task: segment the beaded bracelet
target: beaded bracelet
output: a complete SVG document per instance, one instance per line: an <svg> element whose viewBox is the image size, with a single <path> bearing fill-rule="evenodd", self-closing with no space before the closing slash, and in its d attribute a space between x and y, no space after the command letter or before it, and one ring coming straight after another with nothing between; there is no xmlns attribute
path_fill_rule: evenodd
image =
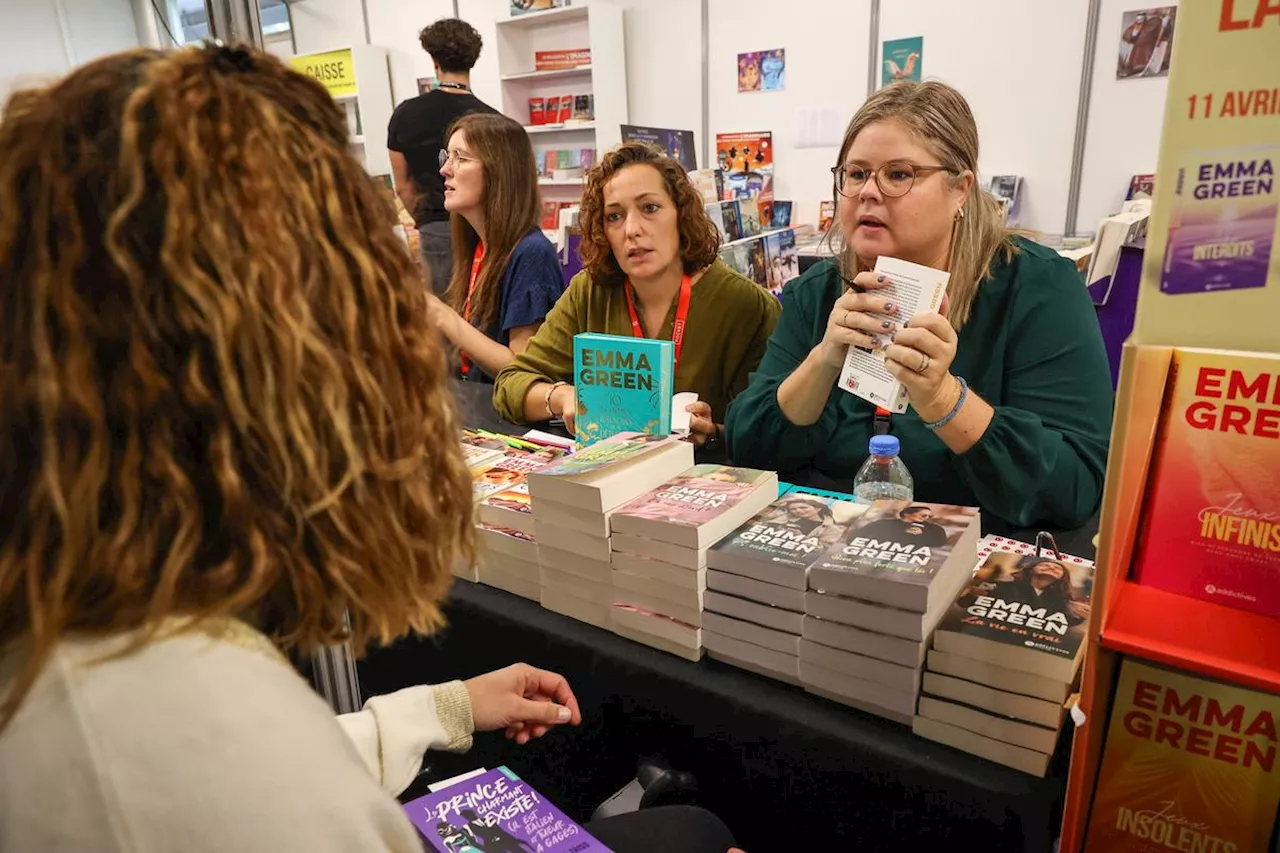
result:
<svg viewBox="0 0 1280 853"><path fill-rule="evenodd" d="M962 377L957 377L960 384L961 391L957 401L953 407L944 417L937 421L931 422L923 422L923 426L930 431L934 431L944 426L948 423L959 413L967 399L968 388L966 380Z"/></svg>
<svg viewBox="0 0 1280 853"><path fill-rule="evenodd" d="M554 419L558 417L552 410L550 404L551 398L555 390L559 387L568 384L563 381L556 381L550 385L546 392L544 403L549 418Z"/></svg>

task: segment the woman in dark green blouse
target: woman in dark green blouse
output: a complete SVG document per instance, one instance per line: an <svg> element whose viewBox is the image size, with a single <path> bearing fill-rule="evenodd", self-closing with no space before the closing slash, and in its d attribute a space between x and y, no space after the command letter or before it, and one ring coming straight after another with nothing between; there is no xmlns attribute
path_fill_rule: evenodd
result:
<svg viewBox="0 0 1280 853"><path fill-rule="evenodd" d="M757 372L729 410L725 431L735 462L793 473L812 470L836 480L850 481L865 458L875 423L874 406L835 387L848 346L885 347L888 369L909 390L908 412L891 416L890 430L901 439L901 457L914 477L916 500L973 505L1013 526L1079 527L1100 504L1112 408L1110 375L1095 312L1075 267L1052 251L1009 233L992 198L975 187L979 140L973 116L962 95L942 83L894 83L869 98L848 127L834 172L837 205L836 258L818 264L783 290L783 312ZM951 271L942 313L905 317L876 290L884 286L871 270L882 255Z"/></svg>

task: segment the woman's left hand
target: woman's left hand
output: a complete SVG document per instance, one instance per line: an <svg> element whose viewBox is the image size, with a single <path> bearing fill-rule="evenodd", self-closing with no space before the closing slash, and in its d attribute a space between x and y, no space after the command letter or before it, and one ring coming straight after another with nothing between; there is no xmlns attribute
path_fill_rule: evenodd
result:
<svg viewBox="0 0 1280 853"><path fill-rule="evenodd" d="M428 306L428 318L444 336L449 337L452 323L459 315L446 303L440 299L433 293L427 292Z"/></svg>
<svg viewBox="0 0 1280 853"><path fill-rule="evenodd" d="M564 676L520 663L467 680L464 684L470 697L475 730L480 732L505 730L506 737L521 744L542 736L553 726L564 724L580 725L582 717L577 701Z"/></svg>
<svg viewBox="0 0 1280 853"><path fill-rule="evenodd" d="M689 430L690 437L695 447L702 447L719 438L723 426L714 423L712 410L709 404L704 401L697 401L686 407L686 411L690 413Z"/></svg>
<svg viewBox="0 0 1280 853"><path fill-rule="evenodd" d="M955 404L956 382L949 371L956 354L958 338L945 315L946 300L944 298L944 313L921 313L911 318L893 337L893 341L886 349L886 368L906 387L911 404L921 418L927 421L936 421L945 416Z"/></svg>

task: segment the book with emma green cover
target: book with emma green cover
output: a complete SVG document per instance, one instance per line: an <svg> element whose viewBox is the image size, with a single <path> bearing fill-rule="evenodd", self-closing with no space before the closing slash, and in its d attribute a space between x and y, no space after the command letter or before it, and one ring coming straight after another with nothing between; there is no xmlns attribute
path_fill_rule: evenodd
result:
<svg viewBox="0 0 1280 853"><path fill-rule="evenodd" d="M1280 801L1280 769L1277 765L1277 718L1280 714L1280 697L1157 667L1129 658L1122 663L1086 839L1085 853L1144 853L1169 850L1223 853L1266 853Z"/></svg>
<svg viewBox="0 0 1280 853"><path fill-rule="evenodd" d="M713 549L716 565L730 567L735 559L747 559L806 569L835 543L842 541L849 527L868 509L867 505L855 503L836 493L805 490L792 486L787 492L716 545Z"/></svg>
<svg viewBox="0 0 1280 853"><path fill-rule="evenodd" d="M671 433L672 398L674 391L674 345L672 341L588 333L574 336L574 380L576 396L575 436L579 446L589 445L621 432L636 432L663 435Z"/></svg>
<svg viewBox="0 0 1280 853"><path fill-rule="evenodd" d="M822 556L816 566L838 575L897 581L915 585L929 585L942 568L953 560L962 558L967 561L965 572L971 571L978 537L974 531L980 511L973 507L884 500L877 502L849 529L845 538ZM967 553L956 547L969 535Z"/></svg>
<svg viewBox="0 0 1280 853"><path fill-rule="evenodd" d="M485 853L490 850L511 853L610 853L612 852L505 766L499 767L404 804L404 810L431 850L437 853Z"/></svg>
<svg viewBox="0 0 1280 853"><path fill-rule="evenodd" d="M887 275L888 286L876 292L899 306L898 315L884 318L901 323L919 313L938 311L945 295L950 273L921 265L880 255L876 263L875 272ZM890 343L889 336L879 336L879 343L873 350L850 345L839 380L839 387L866 401L895 413L905 413L908 403L906 388L887 370L885 349Z"/></svg>
<svg viewBox="0 0 1280 853"><path fill-rule="evenodd" d="M645 519L686 527L698 527L730 511L760 489L771 489L770 500L777 498L776 473L712 464L697 465L663 485L619 508L612 517L613 530L626 533L627 519Z"/></svg>
<svg viewBox="0 0 1280 853"><path fill-rule="evenodd" d="M1161 288L1164 293L1177 294L1264 287L1266 283L1275 240L1280 191L1276 187L1275 165L1280 161L1280 144L1188 152L1176 173Z"/></svg>
<svg viewBox="0 0 1280 853"><path fill-rule="evenodd" d="M1138 583L1280 618L1280 355L1196 349L1174 349L1140 527L1135 564Z"/></svg>

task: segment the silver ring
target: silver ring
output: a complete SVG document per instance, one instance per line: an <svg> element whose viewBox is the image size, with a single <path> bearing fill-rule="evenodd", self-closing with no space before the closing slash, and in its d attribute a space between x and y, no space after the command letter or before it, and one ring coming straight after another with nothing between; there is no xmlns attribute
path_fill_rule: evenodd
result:
<svg viewBox="0 0 1280 853"><path fill-rule="evenodd" d="M848 327L847 319L850 313L850 309L846 309L845 314L841 321L842 326Z"/></svg>
<svg viewBox="0 0 1280 853"><path fill-rule="evenodd" d="M920 365L917 369L917 373L922 374L926 372L931 363L930 357L926 354L922 354L922 361Z"/></svg>

